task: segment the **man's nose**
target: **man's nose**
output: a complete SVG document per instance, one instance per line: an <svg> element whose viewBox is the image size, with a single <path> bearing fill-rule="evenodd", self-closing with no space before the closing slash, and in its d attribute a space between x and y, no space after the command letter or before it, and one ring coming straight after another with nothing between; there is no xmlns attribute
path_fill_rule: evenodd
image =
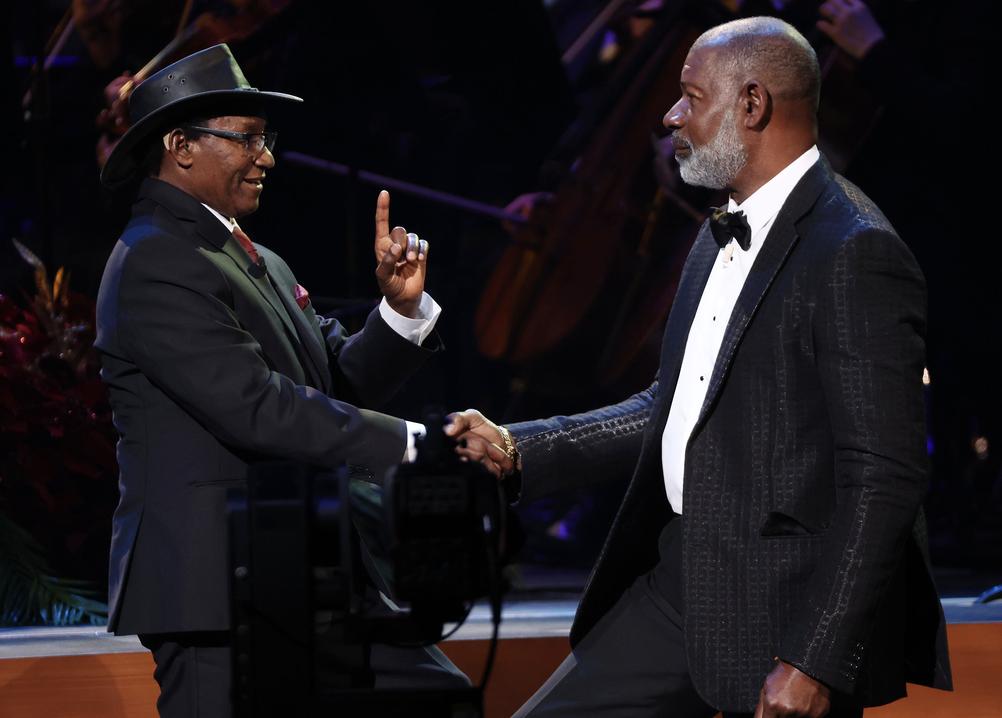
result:
<svg viewBox="0 0 1002 718"><path fill-rule="evenodd" d="M667 129L676 129L684 126L684 114L683 110L684 98L680 98L675 104L664 116L662 122L663 126Z"/></svg>
<svg viewBox="0 0 1002 718"><path fill-rule="evenodd" d="M275 166L276 162L275 158L270 149L266 147L256 159L255 164L262 166L266 168L271 168Z"/></svg>

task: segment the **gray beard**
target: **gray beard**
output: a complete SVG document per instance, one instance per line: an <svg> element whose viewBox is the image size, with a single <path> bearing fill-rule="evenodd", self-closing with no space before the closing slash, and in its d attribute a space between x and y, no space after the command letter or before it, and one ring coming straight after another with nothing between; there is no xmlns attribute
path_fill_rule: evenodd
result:
<svg viewBox="0 0 1002 718"><path fill-rule="evenodd" d="M698 147L690 143L691 151L689 155L678 160L682 179L686 184L716 189L723 189L729 187L738 173L747 163L747 153L740 140L734 121L735 112L731 109L726 114L716 135L705 145Z"/></svg>

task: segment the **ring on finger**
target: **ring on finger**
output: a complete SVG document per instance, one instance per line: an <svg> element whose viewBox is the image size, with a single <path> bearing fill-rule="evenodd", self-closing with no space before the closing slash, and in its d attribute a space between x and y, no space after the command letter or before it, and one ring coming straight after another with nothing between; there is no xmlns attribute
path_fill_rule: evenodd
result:
<svg viewBox="0 0 1002 718"><path fill-rule="evenodd" d="M418 235L414 233L407 233L407 242L406 253L409 254L412 252L417 253L419 248L420 242Z"/></svg>

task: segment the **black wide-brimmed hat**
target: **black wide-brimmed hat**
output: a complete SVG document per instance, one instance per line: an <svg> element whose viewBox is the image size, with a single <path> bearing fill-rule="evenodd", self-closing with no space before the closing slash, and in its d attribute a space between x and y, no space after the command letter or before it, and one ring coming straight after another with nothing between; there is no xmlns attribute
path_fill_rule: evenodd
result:
<svg viewBox="0 0 1002 718"><path fill-rule="evenodd" d="M106 186L115 187L134 179L141 160L141 152L147 145L145 141L158 132L167 132L169 123L179 121L203 107L211 108L214 114L246 114L249 108L266 109L270 104L302 103L302 98L285 93L262 91L250 86L226 44L219 44L190 55L157 72L135 88L129 99L130 127L114 148L101 173L101 180Z"/></svg>

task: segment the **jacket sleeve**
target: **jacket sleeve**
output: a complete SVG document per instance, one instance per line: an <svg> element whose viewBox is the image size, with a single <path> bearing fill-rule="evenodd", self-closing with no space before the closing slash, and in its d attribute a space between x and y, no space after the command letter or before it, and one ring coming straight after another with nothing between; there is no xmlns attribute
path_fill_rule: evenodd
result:
<svg viewBox="0 0 1002 718"><path fill-rule="evenodd" d="M877 609L902 556L928 483L922 379L924 364L925 282L915 260L900 239L886 231L866 230L848 239L836 254L821 291L819 319L814 331L816 360L834 440L836 505L823 553L812 578L807 597L781 643L779 657L837 690L852 693Z"/></svg>
<svg viewBox="0 0 1002 718"><path fill-rule="evenodd" d="M659 383L655 380L648 388L616 404L580 414L512 424L509 429L515 439L522 461L522 482L520 500L530 501L543 495L566 489L575 489L605 481L629 478L639 456L644 431Z"/></svg>
<svg viewBox="0 0 1002 718"><path fill-rule="evenodd" d="M310 387L295 384L290 378L272 370L255 338L242 327L231 306L230 288L218 270L194 249L152 237L133 246L124 261L118 292L118 333L122 349L151 383L182 407L226 445L259 453L327 466L348 462L369 466L379 475L382 469L399 461L406 444L404 421L360 408L331 398Z"/></svg>
<svg viewBox="0 0 1002 718"><path fill-rule="evenodd" d="M356 402L367 407L378 407L390 400L425 362L442 347L438 333L434 332L419 346L400 336L382 319L377 308L370 313L362 330L352 335L347 335L342 325L334 319L318 317L318 323L328 348L333 390L336 395L354 397Z"/></svg>

